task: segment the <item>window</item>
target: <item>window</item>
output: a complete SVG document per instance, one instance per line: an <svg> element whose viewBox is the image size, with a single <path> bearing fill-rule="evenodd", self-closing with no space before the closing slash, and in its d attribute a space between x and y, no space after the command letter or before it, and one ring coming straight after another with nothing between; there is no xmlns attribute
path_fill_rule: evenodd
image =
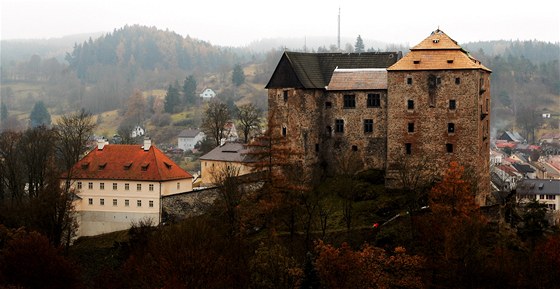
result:
<svg viewBox="0 0 560 289"><path fill-rule="evenodd" d="M367 107L380 107L380 94L368 94L367 97Z"/></svg>
<svg viewBox="0 0 560 289"><path fill-rule="evenodd" d="M344 95L343 99L344 101L343 108L354 108L356 107L355 100L355 96L353 95Z"/></svg>
<svg viewBox="0 0 560 289"><path fill-rule="evenodd" d="M409 155L412 153L412 144L410 143L405 143L405 146L406 154Z"/></svg>
<svg viewBox="0 0 560 289"><path fill-rule="evenodd" d="M456 108L456 101L455 99L451 99L450 101L449 99L449 109L451 110L455 110Z"/></svg>
<svg viewBox="0 0 560 289"><path fill-rule="evenodd" d="M408 100L407 103L407 109L409 110L413 110L414 108L414 101L412 100Z"/></svg>
<svg viewBox="0 0 560 289"><path fill-rule="evenodd" d="M340 119L336 119L335 122L335 132L338 133L343 133L344 131L344 120Z"/></svg>
<svg viewBox="0 0 560 289"><path fill-rule="evenodd" d="M80 182L77 182L77 189L82 189L82 182L78 181Z"/></svg>
<svg viewBox="0 0 560 289"><path fill-rule="evenodd" d="M449 143L446 144L446 149L447 153L453 153L453 144Z"/></svg>
<svg viewBox="0 0 560 289"><path fill-rule="evenodd" d="M104 200L102 197L100 200L100 205L103 206L104 206Z"/></svg>
<svg viewBox="0 0 560 289"><path fill-rule="evenodd" d="M364 122L364 132L367 133L372 133L373 131L373 119L365 119Z"/></svg>
<svg viewBox="0 0 560 289"><path fill-rule="evenodd" d="M436 77L436 85L440 85L441 83L441 77Z"/></svg>
<svg viewBox="0 0 560 289"><path fill-rule="evenodd" d="M461 83L461 79L458 77L456 77L455 80L455 84L459 85Z"/></svg>
<svg viewBox="0 0 560 289"><path fill-rule="evenodd" d="M141 200L137 200L137 207L141 207L142 205L142 201Z"/></svg>
<svg viewBox="0 0 560 289"><path fill-rule="evenodd" d="M545 197L545 195L539 195L539 199L544 199Z"/></svg>
<svg viewBox="0 0 560 289"><path fill-rule="evenodd" d="M288 91L286 90L283 91L283 96L284 102L287 102L288 98Z"/></svg>
<svg viewBox="0 0 560 289"><path fill-rule="evenodd" d="M352 145L351 149L353 150L351 151L357 151L358 149L359 148L355 145Z"/></svg>
<svg viewBox="0 0 560 289"><path fill-rule="evenodd" d="M328 108L326 109L332 108L332 102L328 101L329 102L325 102L325 108Z"/></svg>
<svg viewBox="0 0 560 289"><path fill-rule="evenodd" d="M180 188L180 182L177 182L176 186L178 191Z"/></svg>
<svg viewBox="0 0 560 289"><path fill-rule="evenodd" d="M546 199L549 200L555 200L555 195L546 195Z"/></svg>
<svg viewBox="0 0 560 289"><path fill-rule="evenodd" d="M548 209L552 210L556 210L556 205L554 204L547 204Z"/></svg>
<svg viewBox="0 0 560 289"><path fill-rule="evenodd" d="M318 152L319 152L319 145L317 142L315 145L315 151Z"/></svg>
<svg viewBox="0 0 560 289"><path fill-rule="evenodd" d="M104 190L104 183L103 182L99 184L99 186L100 190Z"/></svg>
<svg viewBox="0 0 560 289"><path fill-rule="evenodd" d="M407 84L410 85L413 83L412 77L408 77L407 80Z"/></svg>
<svg viewBox="0 0 560 289"><path fill-rule="evenodd" d="M455 127L454 123L448 123L448 133L454 133L455 131Z"/></svg>
<svg viewBox="0 0 560 289"><path fill-rule="evenodd" d="M88 185L88 189L93 189L93 182L89 182Z"/></svg>
<svg viewBox="0 0 560 289"><path fill-rule="evenodd" d="M112 184L113 190L117 190L118 188L117 183L114 183Z"/></svg>
<svg viewBox="0 0 560 289"><path fill-rule="evenodd" d="M286 137L287 133L287 128L286 127L282 127L282 136L285 137Z"/></svg>
<svg viewBox="0 0 560 289"><path fill-rule="evenodd" d="M128 191L129 189L129 184L127 183L125 183L125 190Z"/></svg>
<svg viewBox="0 0 560 289"><path fill-rule="evenodd" d="M330 137L332 134L332 130L331 126L326 126L326 132L328 137Z"/></svg>
<svg viewBox="0 0 560 289"><path fill-rule="evenodd" d="M408 132L410 133L414 132L414 123L408 123Z"/></svg>
<svg viewBox="0 0 560 289"><path fill-rule="evenodd" d="M89 198L88 200L88 204L91 205L93 205L93 198Z"/></svg>
<svg viewBox="0 0 560 289"><path fill-rule="evenodd" d="M125 207L128 207L129 205L129 200L127 199L125 199Z"/></svg>
<svg viewBox="0 0 560 289"><path fill-rule="evenodd" d="M154 201L150 200L149 202L149 206L150 208L154 207Z"/></svg>
<svg viewBox="0 0 560 289"><path fill-rule="evenodd" d="M154 185L153 184L149 184L149 191L153 191L154 189Z"/></svg>
<svg viewBox="0 0 560 289"><path fill-rule="evenodd" d="M141 184L137 184L137 191L141 191L142 189L142 185Z"/></svg>
<svg viewBox="0 0 560 289"><path fill-rule="evenodd" d="M117 199L113 199L113 206L117 206Z"/></svg>

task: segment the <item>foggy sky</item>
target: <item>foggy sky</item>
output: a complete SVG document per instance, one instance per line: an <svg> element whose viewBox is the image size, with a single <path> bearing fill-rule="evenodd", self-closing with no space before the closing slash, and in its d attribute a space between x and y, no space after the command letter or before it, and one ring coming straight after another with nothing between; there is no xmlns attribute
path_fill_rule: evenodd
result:
<svg viewBox="0 0 560 289"><path fill-rule="evenodd" d="M0 0L1 21L0 39L36 39L55 38L75 34L101 32L110 32L125 25L141 24L169 30L218 45L229 46L243 46L260 39L269 38L333 37L333 45L336 41L339 7L341 11L341 37L356 38L359 34L364 39L377 40L386 42L415 45L438 27L460 43L483 40L536 40L560 42L560 13L551 0L519 1L503 1L481 0L461 1L447 0L429 1L313 0L258 1L206 0L185 1L151 0Z"/></svg>

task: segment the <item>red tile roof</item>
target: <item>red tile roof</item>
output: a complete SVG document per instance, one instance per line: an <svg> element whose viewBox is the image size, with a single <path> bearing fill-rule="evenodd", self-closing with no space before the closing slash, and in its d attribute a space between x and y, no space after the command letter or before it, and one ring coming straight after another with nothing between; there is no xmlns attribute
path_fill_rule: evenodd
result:
<svg viewBox="0 0 560 289"><path fill-rule="evenodd" d="M332 77L328 85L327 90L366 90L387 89L387 73L386 69L373 68L361 69L337 69L333 73Z"/></svg>
<svg viewBox="0 0 560 289"><path fill-rule="evenodd" d="M145 151L141 145L131 145L109 144L104 146L102 150L95 148L83 158L75 164L72 170L72 179L103 179L126 180L155 181L163 181L190 178L193 176L181 168L168 157L158 149L152 145L148 151Z"/></svg>

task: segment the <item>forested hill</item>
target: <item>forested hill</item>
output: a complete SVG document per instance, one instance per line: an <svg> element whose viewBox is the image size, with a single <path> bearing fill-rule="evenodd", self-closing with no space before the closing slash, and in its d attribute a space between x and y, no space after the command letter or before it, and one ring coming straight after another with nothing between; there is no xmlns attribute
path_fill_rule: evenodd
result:
<svg viewBox="0 0 560 289"><path fill-rule="evenodd" d="M517 58L524 58L536 64L554 61L558 61L560 57L560 48L559 43L553 43L534 40L526 41L518 41L520 40L512 41L500 40L498 41L488 41L472 42L463 44L463 48L464 48L472 53L478 53L482 50L485 55L493 57L496 56L505 56Z"/></svg>
<svg viewBox="0 0 560 289"><path fill-rule="evenodd" d="M175 70L179 69L187 72L198 71L215 71L224 66L232 66L238 55L233 53L231 49L216 47L207 42L180 35L174 32L160 30L154 27L134 25L123 27L94 40L90 39L82 44L76 44L72 52L65 55L71 69L76 71L79 78L83 80L88 80L88 76L94 72L88 71L95 67L102 66L108 66L128 67L131 72L138 69L147 70Z"/></svg>

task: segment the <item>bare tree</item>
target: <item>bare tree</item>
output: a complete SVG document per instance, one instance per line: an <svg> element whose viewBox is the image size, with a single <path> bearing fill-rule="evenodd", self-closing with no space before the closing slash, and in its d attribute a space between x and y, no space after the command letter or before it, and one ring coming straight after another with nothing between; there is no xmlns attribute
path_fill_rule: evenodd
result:
<svg viewBox="0 0 560 289"><path fill-rule="evenodd" d="M83 109L79 111L68 115L64 115L56 121L55 126L57 137L57 146L56 144L57 155L62 169L69 171L75 163L79 161L82 156L87 150L87 143L93 133L95 126L92 115ZM67 172L69 173L68 177L71 178L71 172Z"/></svg>
<svg viewBox="0 0 560 289"><path fill-rule="evenodd" d="M244 138L244 143L247 143L250 135L251 131L257 130L259 127L260 121L262 117L262 111L251 103L242 105L238 108L237 116Z"/></svg>
<svg viewBox="0 0 560 289"><path fill-rule="evenodd" d="M215 142L215 146L219 146L221 140L224 136L225 128L226 123L230 120L230 113L226 104L222 102L216 101L212 101L206 109L204 118L202 124L202 128L206 135L210 136Z"/></svg>

